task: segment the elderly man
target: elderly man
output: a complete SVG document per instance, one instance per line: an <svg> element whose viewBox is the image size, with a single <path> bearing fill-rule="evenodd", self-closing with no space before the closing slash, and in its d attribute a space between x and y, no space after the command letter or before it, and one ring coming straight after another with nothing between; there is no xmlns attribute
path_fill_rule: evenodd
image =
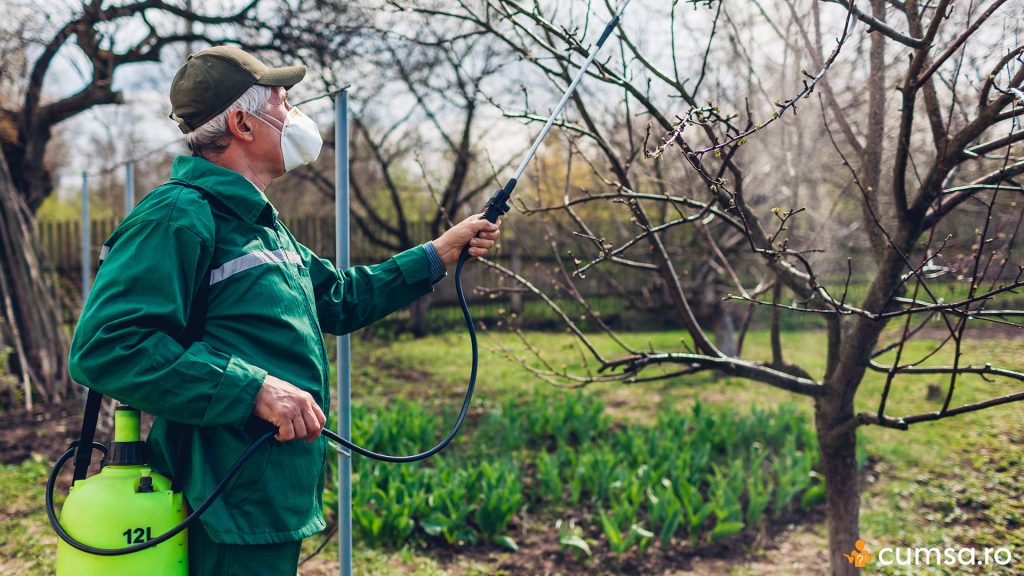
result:
<svg viewBox="0 0 1024 576"><path fill-rule="evenodd" d="M294 239L263 192L270 182L287 171L317 159L322 142L315 123L287 102L288 90L305 76L305 66L271 68L237 48L215 47L191 55L177 73L170 90L172 117L184 132L192 155L174 159L170 181L149 193L104 244L96 280L74 333L69 364L74 380L157 417L148 439L151 466L181 481L189 503L202 503L233 461L256 437L251 420L256 417L277 426L277 442L263 444L246 464L233 484L189 531L190 573L202 575L295 575L302 538L323 530L322 498L327 464L327 444L320 436L329 402L329 363L321 332L345 334L367 325L431 292L467 243L472 257L486 254L499 234L497 226L475 216L464 220L437 239L401 253L381 264L340 271Z"/></svg>

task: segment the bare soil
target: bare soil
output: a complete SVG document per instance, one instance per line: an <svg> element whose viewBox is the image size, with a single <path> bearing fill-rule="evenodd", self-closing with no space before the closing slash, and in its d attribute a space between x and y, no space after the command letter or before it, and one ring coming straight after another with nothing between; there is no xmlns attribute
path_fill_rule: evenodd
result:
<svg viewBox="0 0 1024 576"><path fill-rule="evenodd" d="M24 461L34 453L53 461L66 451L71 442L77 439L81 423L83 405L81 401L72 401L61 404L39 407L30 412L22 410L0 414L0 463L15 464Z"/></svg>

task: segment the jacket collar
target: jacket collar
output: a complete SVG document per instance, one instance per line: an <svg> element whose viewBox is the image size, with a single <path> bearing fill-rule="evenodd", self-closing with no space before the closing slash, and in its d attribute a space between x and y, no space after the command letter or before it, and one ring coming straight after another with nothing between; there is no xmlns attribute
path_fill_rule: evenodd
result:
<svg viewBox="0 0 1024 576"><path fill-rule="evenodd" d="M171 179L202 189L218 199L241 218L250 223L256 223L269 205L272 223L276 219L277 212L262 191L238 172L217 165L203 158L191 156L178 156L174 159L171 171Z"/></svg>

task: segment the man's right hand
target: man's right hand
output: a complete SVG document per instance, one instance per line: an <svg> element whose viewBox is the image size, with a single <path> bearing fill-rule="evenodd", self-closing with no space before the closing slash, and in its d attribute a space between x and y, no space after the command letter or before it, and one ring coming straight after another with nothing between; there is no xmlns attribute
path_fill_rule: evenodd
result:
<svg viewBox="0 0 1024 576"><path fill-rule="evenodd" d="M300 438L312 443L319 435L327 420L322 411L310 394L281 379L267 375L256 398L253 414L277 427L278 432L275 438L282 442Z"/></svg>

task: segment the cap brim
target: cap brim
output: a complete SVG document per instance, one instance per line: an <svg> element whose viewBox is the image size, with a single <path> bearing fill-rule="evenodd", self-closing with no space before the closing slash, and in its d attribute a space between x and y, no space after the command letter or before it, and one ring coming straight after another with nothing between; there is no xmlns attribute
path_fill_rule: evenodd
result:
<svg viewBox="0 0 1024 576"><path fill-rule="evenodd" d="M307 69L305 65L295 65L276 68L269 68L266 72L256 83L261 85L270 86L280 86L289 89L303 79L306 73Z"/></svg>

